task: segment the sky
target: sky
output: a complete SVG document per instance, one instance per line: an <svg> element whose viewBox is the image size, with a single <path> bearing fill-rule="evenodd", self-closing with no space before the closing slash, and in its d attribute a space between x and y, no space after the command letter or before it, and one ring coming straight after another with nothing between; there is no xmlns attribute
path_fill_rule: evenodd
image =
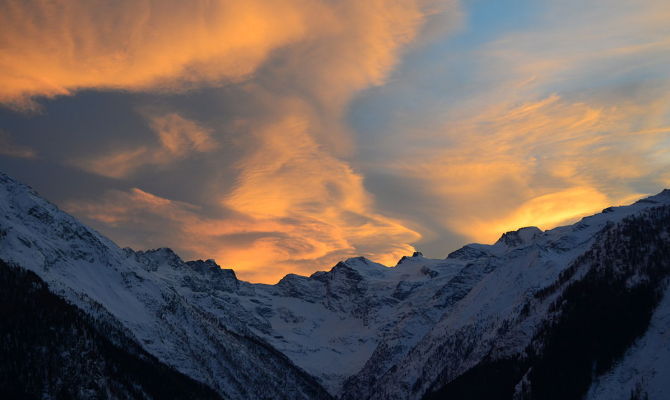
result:
<svg viewBox="0 0 670 400"><path fill-rule="evenodd" d="M468 242L493 243L504 232L531 225L546 229L569 223L611 205L625 204L670 186L670 4L667 0L460 0L195 0L187 2L175 0L0 0L0 170L34 187L52 202L123 246L139 249L171 247L185 259L215 259L222 267L234 268L240 279L272 284L288 273L308 275L349 257L363 256L390 266L415 250L439 259Z"/></svg>

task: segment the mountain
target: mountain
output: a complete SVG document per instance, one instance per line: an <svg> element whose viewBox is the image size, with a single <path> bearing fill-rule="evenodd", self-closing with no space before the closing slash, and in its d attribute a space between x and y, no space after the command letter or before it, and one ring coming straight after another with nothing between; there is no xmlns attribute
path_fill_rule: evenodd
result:
<svg viewBox="0 0 670 400"><path fill-rule="evenodd" d="M232 270L220 268L213 260L184 261L168 248L145 251L124 250L45 200L29 188L0 173L0 259L15 267L31 271L47 284L49 291L99 324L115 328L98 332L123 332L124 347L139 349L163 364L214 389L222 397L234 399L364 399L585 398L594 399L665 398L670 395L670 329L670 296L666 296L670 259L670 192L666 191L626 207L609 208L574 225L544 231L532 226L507 233L494 245L470 244L439 260L425 258L418 252L390 268L360 257L342 261L328 271L317 272L308 277L289 274L275 285L253 284L238 280Z"/></svg>
<svg viewBox="0 0 670 400"><path fill-rule="evenodd" d="M49 291L47 285L35 274L22 268L10 266L0 261L0 328L1 345L0 354L0 386L5 399L35 399L46 398L69 399L112 398L184 399L220 399L216 392L161 363L134 343L122 332L110 326L98 323L82 311Z"/></svg>
<svg viewBox="0 0 670 400"><path fill-rule="evenodd" d="M48 284L49 290L81 309L93 318L121 330L139 346L165 364L190 377L211 387L224 397L234 399L326 399L331 398L315 379L255 333L268 322L243 309L236 300L240 294L253 289L250 285L238 282L233 273L216 267L210 262L184 263L169 249L141 252L122 249L37 195L34 191L4 175L0 175L0 258L7 263L32 271Z"/></svg>

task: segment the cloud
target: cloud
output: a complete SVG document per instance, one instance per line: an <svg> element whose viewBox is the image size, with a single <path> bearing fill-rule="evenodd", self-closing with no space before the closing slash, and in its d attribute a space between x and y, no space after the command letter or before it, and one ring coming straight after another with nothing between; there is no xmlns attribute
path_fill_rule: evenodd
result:
<svg viewBox="0 0 670 400"><path fill-rule="evenodd" d="M488 243L494 242L502 233L528 226L536 226L542 229L549 229L557 226L575 222L578 218L586 216L611 205L610 200L606 195L591 187L572 187L532 198L524 202L514 209L504 214L500 217L483 220L472 215L466 216L457 222L456 228L469 237Z"/></svg>
<svg viewBox="0 0 670 400"><path fill-rule="evenodd" d="M69 201L64 208L103 231L121 244L142 248L169 246L190 258L214 258L223 265L235 268L241 278L259 282L275 282L288 273L309 274L315 270L328 268L344 258L362 255L393 266L401 256L409 254L415 249L409 244L418 240L421 236L399 222L375 211L375 203L364 187L363 178L345 162L340 160L321 147L309 132L309 122L298 114L273 123L259 124L250 128L254 138L252 149L236 166L239 173L233 190L221 190L216 186L206 195L215 201L208 212L201 206L158 196L135 187L127 191L112 190L95 199ZM107 165L109 171L115 170Z"/></svg>
<svg viewBox="0 0 670 400"><path fill-rule="evenodd" d="M212 136L212 132L193 121L186 119L175 113L171 113L163 115L150 117L150 125L158 140L157 144L143 146L93 158L75 161L76 164L89 171L104 176L115 178L121 178L127 176L137 169L146 165L161 166L170 164L185 158L191 154L212 152L218 148L218 144Z"/></svg>
<svg viewBox="0 0 670 400"><path fill-rule="evenodd" d="M358 105L357 120L371 136L358 164L365 176L392 176L387 179L413 189L414 200L390 200L381 211L391 208L398 219L416 221L414 226L424 239L414 244L430 255L441 255L466 241L493 242L505 231L529 224L549 228L601 210L607 204L621 204L660 190L668 181L670 130L670 83L666 66L670 63L669 48L668 3L656 0L642 3L597 0L588 4L578 1L536 2L527 16L518 17L516 9L506 10L499 20L479 22L487 25L469 27L462 38L441 44L404 65L387 86L374 92ZM430 231L462 235L433 242L424 240L432 236ZM512 29L506 24L512 13L521 22ZM471 21L481 18L476 12Z"/></svg>
<svg viewBox="0 0 670 400"><path fill-rule="evenodd" d="M299 57L284 59L287 69L304 71L300 75L312 91L323 91L323 95L330 95L340 78L354 83L358 89L381 83L395 61L398 47L411 42L428 13L435 13L434 1L421 0L385 1L381 0L328 2L315 0L231 1L124 0L111 3L103 0L81 1L10 1L6 2L0 15L0 41L3 51L0 57L0 102L16 107L32 107L32 97L66 95L82 89L177 90L205 84L214 85L248 79L278 50L294 45ZM321 75L312 64L320 64L326 59L334 64L330 76ZM348 96L344 93L340 101Z"/></svg>
<svg viewBox="0 0 670 400"><path fill-rule="evenodd" d="M416 0L324 1L311 0L245 1L95 1L7 2L0 16L0 102L16 107L30 107L41 96L73 95L82 89L111 90L152 93L151 100L163 105L183 95L171 114L146 114L154 136L134 147L84 149L74 164L134 189L108 192L107 197L72 201L72 209L120 242L141 247L168 244L195 257L218 257L224 264L240 266L249 279L274 280L283 273L324 268L341 257L362 254L390 263L411 249L417 240L448 234L478 241L493 241L502 231L533 223L546 228L648 192L668 182L669 146L668 2L652 0L640 4L617 0L541 2L530 10L543 12L513 29L495 31L500 20L463 30L466 40L450 42L447 38L460 16L457 3ZM362 149L347 114L362 91L383 85L381 105L402 102L403 106L365 116L383 128ZM219 91L203 113L183 99L197 98L200 87L216 87ZM399 196L372 196L367 190L380 175L404 190L384 188ZM413 61L401 58L409 47L437 35L443 41L423 55L413 47ZM189 203L173 189L186 183L191 172ZM454 241L433 250L439 256L459 244ZM414 62L422 67L411 71L395 71Z"/></svg>
<svg viewBox="0 0 670 400"><path fill-rule="evenodd" d="M204 82L234 81L249 75L267 58L272 50L291 43L306 35L324 7L312 1L293 0L232 2L228 1L196 1L187 3L180 1L128 0L115 2L95 1L8 1L0 15L0 35L3 51L0 57L0 102L24 104L33 96L51 96L69 94L76 90L88 88L141 90L152 89L172 89Z"/></svg>
<svg viewBox="0 0 670 400"><path fill-rule="evenodd" d="M357 173L347 164L324 151L309 133L309 124L297 115L260 128L255 134L260 138L260 146L239 164L241 173L233 190L222 199L224 205L262 227L273 225L275 234L284 233L282 238L272 234L270 239L254 244L262 247L263 251L238 249L248 255L237 258L254 261L253 268L258 269L266 263L315 260L326 265L344 257L359 255L367 256L381 262L394 263L401 256L414 250L409 244L419 239L419 235L401 224L374 211L374 202L363 186L363 177Z"/></svg>
<svg viewBox="0 0 670 400"><path fill-rule="evenodd" d="M320 147L308 131L308 122L296 116L271 124L258 126L254 131L257 147L237 165L240 173L233 190L219 195L219 214L209 215L199 206L157 196L137 188L126 191L113 190L96 199L71 201L65 208L104 231L120 243L142 248L172 246L188 257L212 257L222 264L234 268L243 279L264 282L275 282L288 273L310 273L319 268L326 268L347 257L363 255L383 263L392 264L415 249L409 244L419 239L419 235L399 222L374 211L374 202L364 187L363 178L346 163L336 158Z"/></svg>
<svg viewBox="0 0 670 400"><path fill-rule="evenodd" d="M42 96L74 95L84 89L115 90L150 110L158 103L175 112L145 114L153 135L142 143L110 149L118 140L83 149L74 163L84 170L115 179L114 184L128 189L70 201L68 209L123 244L141 248L169 245L189 257L216 258L223 264L240 268L243 278L271 282L289 271L308 273L345 257L362 254L389 264L429 239L435 241L429 255L443 255L466 240L492 242L504 231L532 224L547 228L654 191L670 182L670 138L668 66L670 50L667 0L650 0L640 4L616 0L537 2L530 21L497 31L509 14L462 31L464 40L447 40L461 14L455 1L312 0L244 1L95 1L7 2L0 17L0 102L15 107L30 107ZM378 102L364 122L380 131L351 128L349 111L367 101ZM440 43L421 52L415 45L439 36ZM216 88L202 95L200 87ZM383 187L372 196L369 187ZM125 91L145 93L131 97Z"/></svg>
<svg viewBox="0 0 670 400"><path fill-rule="evenodd" d="M423 182L428 195L441 199L450 212L441 213L444 226L474 241L492 242L503 232L527 225L537 225L546 229L575 220L580 217L600 210L609 204L618 204L643 195L622 183L654 177L665 169L669 160L666 156L650 157L667 139L667 127L654 126L653 117L641 131L639 118L651 115L654 101L645 105L620 103L616 106L596 105L566 100L555 94L542 99L520 104L495 104L473 117L460 119L447 123L440 132L441 141L449 144L435 149L417 148L404 159L385 166L405 178Z"/></svg>
<svg viewBox="0 0 670 400"><path fill-rule="evenodd" d="M271 282L290 272L306 273L327 268L344 257L363 255L388 264L413 251L412 243L421 237L414 230L376 210L375 200L366 189L362 175L349 165L356 152L354 135L345 118L351 100L364 89L384 84L408 45L417 40L428 20L452 13L457 3L422 0L387 1L383 0L357 1L282 0L278 1L122 2L15 3L5 18L2 33L8 40L7 50L0 58L0 68L9 72L0 78L0 100L16 107L29 107L35 97L73 94L79 89L114 89L191 96L187 89L203 86L220 88L220 112L231 114L225 118L206 118L196 110L148 116L155 140L130 148L96 149L73 163L82 169L135 186L127 191L111 190L98 199L72 199L66 208L123 244L142 248L169 245L188 256L204 258L214 257L223 264L236 267L243 278ZM177 162L191 162L194 155L206 160L207 169L198 170L200 204L159 197L139 188L158 186L156 178L146 185L136 184L145 176L159 176ZM235 153L233 157L222 157L224 151Z"/></svg>
<svg viewBox="0 0 670 400"><path fill-rule="evenodd" d="M32 148L14 143L10 134L0 129L0 155L19 158L32 159L37 157L37 154Z"/></svg>
<svg viewBox="0 0 670 400"><path fill-rule="evenodd" d="M379 261L393 264L402 256L414 249L405 242L417 240L418 235L395 221L372 212L367 204L359 204L357 196L365 196L359 178L343 165L334 177L346 180L335 185L353 194L341 193L338 198L318 204L308 204L309 194L299 194L304 200L301 210L294 209L256 211L272 202L266 196L256 197L257 202L265 202L260 208L252 207L250 212L224 217L206 217L200 207L189 203L166 199L136 188L127 191L111 190L100 198L87 201L73 201L65 205L66 210L101 227L121 244L150 248L169 246L178 249L183 256L195 258L212 257L224 266L233 267L241 278L259 282L273 283L288 273L312 273L316 265L327 267L346 257L364 255ZM236 202L245 196L237 192ZM271 195L274 189L270 187L265 194ZM323 188L323 190L337 190L337 188Z"/></svg>

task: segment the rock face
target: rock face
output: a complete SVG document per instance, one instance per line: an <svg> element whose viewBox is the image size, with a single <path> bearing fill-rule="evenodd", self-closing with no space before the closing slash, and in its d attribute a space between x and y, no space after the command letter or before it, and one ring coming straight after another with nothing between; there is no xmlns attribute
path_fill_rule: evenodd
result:
<svg viewBox="0 0 670 400"><path fill-rule="evenodd" d="M493 245L470 244L440 260L424 258L421 252L401 259L395 267L386 267L361 257L344 260L331 269L307 277L289 274L274 286L239 281L232 270L220 268L213 260L184 261L168 248L138 252L121 248L39 197L34 191L4 175L0 175L0 259L32 271L48 283L50 290L89 314L126 333L137 345L163 363L233 399L316 399L333 397L349 399L492 398L478 389L489 388L505 398L546 398L564 375L549 375L549 366L577 372L565 376L578 382L563 398L628 398L632 395L670 396L667 332L670 327L668 302L664 294L670 262L667 252L669 234L670 195L667 191L625 207L611 207L576 224L544 232L533 226L506 233ZM568 338L576 349L595 347L605 328L623 332L597 352L563 350ZM580 325L600 336L573 333ZM616 315L629 329L616 329ZM632 316L625 313L623 304L634 305Z"/></svg>

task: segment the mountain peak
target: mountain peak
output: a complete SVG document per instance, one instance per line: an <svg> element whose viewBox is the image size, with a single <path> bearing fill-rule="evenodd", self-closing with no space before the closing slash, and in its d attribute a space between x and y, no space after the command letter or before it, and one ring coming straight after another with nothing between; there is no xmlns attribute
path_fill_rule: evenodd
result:
<svg viewBox="0 0 670 400"><path fill-rule="evenodd" d="M412 256L402 256L398 262L397 262L396 266L401 264L408 260L413 259L419 259L424 257L422 252L418 251L414 251L416 252L413 252Z"/></svg>
<svg viewBox="0 0 670 400"><path fill-rule="evenodd" d="M649 196L641 199L636 202L635 203L635 204L642 203L666 203L670 202L670 189L663 189L662 191L655 195Z"/></svg>
<svg viewBox="0 0 670 400"><path fill-rule="evenodd" d="M142 251L138 251L137 254L145 257L151 260L152 263L156 264L156 266L163 264L169 265L173 267L177 267L184 264L183 260L171 249L166 247L160 247L162 248L153 249Z"/></svg>
<svg viewBox="0 0 670 400"><path fill-rule="evenodd" d="M542 234L543 232L542 230L534 226L520 228L515 231L511 231L504 233L496 243L497 244L502 244L508 247L516 247L521 245L530 243L533 239Z"/></svg>

